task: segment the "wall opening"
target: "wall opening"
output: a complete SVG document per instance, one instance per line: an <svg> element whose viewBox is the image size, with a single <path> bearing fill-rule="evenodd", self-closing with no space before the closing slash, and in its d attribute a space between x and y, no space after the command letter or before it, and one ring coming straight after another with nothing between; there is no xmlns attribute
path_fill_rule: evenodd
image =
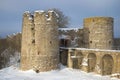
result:
<svg viewBox="0 0 120 80"><path fill-rule="evenodd" d="M67 66L68 55L68 51L66 50L61 51L63 50L60 51L60 57L59 55L60 59L60 63L61 63L66 66Z"/></svg>
<svg viewBox="0 0 120 80"><path fill-rule="evenodd" d="M34 30L33 26L31 29L32 30Z"/></svg>
<svg viewBox="0 0 120 80"><path fill-rule="evenodd" d="M32 43L35 43L35 40L32 40Z"/></svg>
<svg viewBox="0 0 120 80"><path fill-rule="evenodd" d="M50 41L50 44L52 44L52 41Z"/></svg>
<svg viewBox="0 0 120 80"><path fill-rule="evenodd" d="M83 55L81 52L77 53L76 56L78 56L78 68L81 69L82 67Z"/></svg>
<svg viewBox="0 0 120 80"><path fill-rule="evenodd" d="M78 64L78 60L79 59L75 58L73 60L73 68L75 69L79 69Z"/></svg>
<svg viewBox="0 0 120 80"><path fill-rule="evenodd" d="M92 41L89 42L92 43Z"/></svg>
<svg viewBox="0 0 120 80"><path fill-rule="evenodd" d="M82 65L83 55L81 52L78 52L75 56L77 57L73 59L73 68L76 69L81 69Z"/></svg>
<svg viewBox="0 0 120 80"><path fill-rule="evenodd" d="M93 53L89 53L88 58L88 72L93 72L95 70L96 60L96 55Z"/></svg>
<svg viewBox="0 0 120 80"><path fill-rule="evenodd" d="M111 41L109 41L109 44L111 44Z"/></svg>
<svg viewBox="0 0 120 80"><path fill-rule="evenodd" d="M68 39L61 39L60 42L60 47L68 47L69 43L70 40Z"/></svg>
<svg viewBox="0 0 120 80"><path fill-rule="evenodd" d="M107 54L108 55L104 55L102 59L102 75L111 75L112 74L113 64L114 64L112 56Z"/></svg>

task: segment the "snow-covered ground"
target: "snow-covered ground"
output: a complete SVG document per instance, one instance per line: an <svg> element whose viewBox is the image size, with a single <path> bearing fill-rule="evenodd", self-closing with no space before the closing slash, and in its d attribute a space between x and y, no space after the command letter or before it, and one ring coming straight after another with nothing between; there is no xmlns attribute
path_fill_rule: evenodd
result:
<svg viewBox="0 0 120 80"><path fill-rule="evenodd" d="M10 66L12 67L5 68L1 70L0 71L0 80L117 80L119 79L111 78L108 76L103 76L97 75L93 73L88 73L78 70L67 68L61 65L61 69L59 70L55 70L47 72L44 72L36 73L32 70L27 71L23 71L19 70L20 69L14 66Z"/></svg>

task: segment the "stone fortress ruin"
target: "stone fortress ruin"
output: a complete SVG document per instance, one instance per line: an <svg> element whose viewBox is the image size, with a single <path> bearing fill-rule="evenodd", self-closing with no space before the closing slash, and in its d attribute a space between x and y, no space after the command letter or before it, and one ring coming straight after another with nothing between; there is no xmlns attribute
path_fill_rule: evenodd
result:
<svg viewBox="0 0 120 80"><path fill-rule="evenodd" d="M110 75L119 76L120 70L120 52L119 48L120 44L119 42L120 40L114 39L113 28L114 19L110 17L97 17L85 18L84 20L84 24L83 29L77 28L79 29L62 28L58 28L57 23L58 19L57 21L58 16L54 11L50 11L46 12L42 11L35 11L33 15L27 11L23 15L22 39L21 56L21 68L22 70L26 70L33 69L38 72L45 71L47 71L59 68L59 63L61 63L64 65L68 66L69 68L80 69L87 72L94 72L103 75Z"/></svg>

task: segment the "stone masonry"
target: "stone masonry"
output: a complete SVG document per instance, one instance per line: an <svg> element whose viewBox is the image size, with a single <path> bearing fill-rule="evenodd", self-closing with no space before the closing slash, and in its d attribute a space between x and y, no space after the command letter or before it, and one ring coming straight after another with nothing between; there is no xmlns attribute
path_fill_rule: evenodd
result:
<svg viewBox="0 0 120 80"><path fill-rule="evenodd" d="M115 39L113 35L114 35L113 30L113 18L109 17L93 17L89 18L85 18L84 20L83 35L83 43L79 44L82 45L82 49L81 47L61 47L60 50L60 62L64 65L68 66L69 68L80 69L87 72L94 72L98 74L104 75L108 75L120 78L120 58L119 41L120 39ZM79 35L80 37L82 36L80 35ZM113 50L114 49L116 50Z"/></svg>
<svg viewBox="0 0 120 80"><path fill-rule="evenodd" d="M59 48L58 33L57 18L57 14L53 11L43 12L45 11L35 11L33 15L27 11L27 12L24 13L23 17L23 21L22 36L22 40L21 57L21 68L22 70L26 70L33 69L38 72L41 71L48 71L53 69L57 69L58 68L59 58Z"/></svg>
<svg viewBox="0 0 120 80"><path fill-rule="evenodd" d="M93 48L100 49L112 49L113 45L113 18L109 17L91 17L93 18L88 18L84 19L84 38L85 46L86 48L90 48L95 49Z"/></svg>
<svg viewBox="0 0 120 80"><path fill-rule="evenodd" d="M94 72L103 75L108 75L120 77L120 51L118 50L111 50L113 49L117 49L113 46L115 45L119 46L120 45L116 45L120 42L118 40L114 41L113 30L113 18L109 17L97 17L85 18L84 21L84 25L83 29L80 29L76 31L70 30L69 31L69 32L64 31L64 29L59 29L59 33L58 35L57 17L58 15L53 11L43 12L45 11L35 11L33 15L31 13L27 12L24 13L23 18L22 38L21 58L21 69L24 70L34 69L36 72L47 71L58 68L59 60L60 57L60 62L64 65L68 66L70 68L80 69L87 72ZM76 42L75 45L72 45L71 41ZM60 46L60 51L59 49Z"/></svg>

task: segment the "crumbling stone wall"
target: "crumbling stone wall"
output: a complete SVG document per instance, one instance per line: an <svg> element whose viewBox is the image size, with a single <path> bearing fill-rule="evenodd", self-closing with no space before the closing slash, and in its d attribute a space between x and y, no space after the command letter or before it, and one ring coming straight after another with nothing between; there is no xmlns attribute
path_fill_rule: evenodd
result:
<svg viewBox="0 0 120 80"><path fill-rule="evenodd" d="M83 29L77 28L59 28L59 35L60 47L80 47L84 47L83 40ZM67 44L66 44L67 46L64 46L61 44L65 43L66 43L65 41L66 39L67 42ZM62 43L62 39L64 42ZM61 46L61 45L62 45L62 46Z"/></svg>
<svg viewBox="0 0 120 80"><path fill-rule="evenodd" d="M22 41L21 58L21 68L22 70L35 69L37 72L42 71L48 71L53 69L57 69L58 68L59 58L59 51L58 34L57 18L57 14L53 11L43 12L45 11L35 11L33 15L28 12L25 12L23 16L23 22L22 37Z"/></svg>
<svg viewBox="0 0 120 80"><path fill-rule="evenodd" d="M120 63L120 51L113 50L109 50L93 49L77 48L61 48L62 52L61 54L62 56L67 54L68 57L67 58L67 62L66 62L68 67L71 68L80 69L87 72L94 72L98 74L105 75L109 75L113 76L111 75L115 74L117 75L114 76L119 76L120 76L119 74L118 75L116 74L118 73L120 72L120 67L119 69ZM65 52L66 54L64 54ZM63 56L62 58L64 58Z"/></svg>
<svg viewBox="0 0 120 80"><path fill-rule="evenodd" d="M90 18L85 18L84 21L84 37L85 47L87 48L91 48L106 49L112 49L113 45L113 18L109 17L94 17Z"/></svg>

